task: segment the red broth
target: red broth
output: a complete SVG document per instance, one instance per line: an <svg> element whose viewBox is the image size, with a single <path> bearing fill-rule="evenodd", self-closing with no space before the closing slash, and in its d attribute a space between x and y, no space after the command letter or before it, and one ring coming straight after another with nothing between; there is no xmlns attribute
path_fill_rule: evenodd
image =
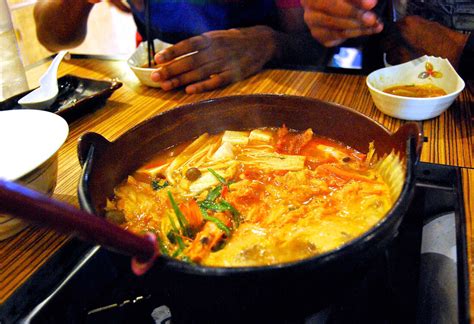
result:
<svg viewBox="0 0 474 324"><path fill-rule="evenodd" d="M332 250L359 236L375 225L391 207L395 199L376 167L368 161L366 155L333 140L316 136L311 129L299 133L283 127L278 129L265 128L241 132L228 131L215 135L204 134L195 140L161 152L116 188L114 200L108 201L106 214L108 219L135 233L152 232L157 236L161 252L181 260L211 266L260 266L295 261Z"/></svg>

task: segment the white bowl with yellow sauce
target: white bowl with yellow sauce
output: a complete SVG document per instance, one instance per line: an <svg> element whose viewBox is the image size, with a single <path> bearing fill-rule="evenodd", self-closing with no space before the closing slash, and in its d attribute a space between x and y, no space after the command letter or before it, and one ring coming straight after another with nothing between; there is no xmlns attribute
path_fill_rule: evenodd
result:
<svg viewBox="0 0 474 324"><path fill-rule="evenodd" d="M450 107L456 98L464 88L465 84L447 59L431 56L421 56L423 57L405 63L384 68L374 71L368 75L366 82L376 107L385 114L397 118L407 120L424 120L433 118L439 116ZM432 90L441 88L446 94L433 97L419 97L420 94L414 94L415 90ZM385 92L389 88L403 86L403 89L399 89L392 94ZM407 95L416 95L416 97L411 97Z"/></svg>

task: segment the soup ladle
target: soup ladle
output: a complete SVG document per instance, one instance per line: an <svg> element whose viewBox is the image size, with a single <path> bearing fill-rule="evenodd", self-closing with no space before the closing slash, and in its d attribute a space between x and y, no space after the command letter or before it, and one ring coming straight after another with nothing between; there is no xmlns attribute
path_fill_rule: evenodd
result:
<svg viewBox="0 0 474 324"><path fill-rule="evenodd" d="M0 179L0 212L14 216L43 227L51 228L60 233L76 236L80 239L87 242L100 245L124 255L132 256L132 269L135 274L140 275L146 272L152 265L159 252L156 247L156 237L151 233L142 237L125 230L118 226L109 222L103 218L92 215L66 203L53 199L48 196L13 182Z"/></svg>

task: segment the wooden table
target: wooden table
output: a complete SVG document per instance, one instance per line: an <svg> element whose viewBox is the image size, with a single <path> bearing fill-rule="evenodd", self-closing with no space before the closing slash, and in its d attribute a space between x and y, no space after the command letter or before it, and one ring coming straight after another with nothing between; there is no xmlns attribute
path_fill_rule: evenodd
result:
<svg viewBox="0 0 474 324"><path fill-rule="evenodd" d="M110 97L105 106L70 124L70 133L68 139L59 152L59 168L58 183L53 197L78 206L76 190L81 170L76 153L77 142L81 135L90 131L99 133L112 141L133 126L158 113L183 104L221 96L263 93L297 95L311 97L333 102L350 107L371 117L391 131L397 130L404 122L384 115L375 108L365 83L365 76L286 70L266 70L250 78L220 90L197 95L186 95L183 90L166 92L141 85L123 61L88 59L72 59L61 64L59 75L69 74L96 79L119 79L124 85ZM471 315L474 310L473 228L474 204L472 185L474 181L473 130L473 104L474 94L466 87L451 108L439 117L422 123L423 131L427 139L422 151L421 161L460 167L462 178L467 234L469 267L470 307ZM17 292L61 249L72 239L47 230L34 227L29 227L13 238L0 242L0 305L6 305L7 301L14 300ZM36 86L38 78L46 70L49 61L31 68L28 73L30 87ZM44 291L35 291L36 295L46 294Z"/></svg>

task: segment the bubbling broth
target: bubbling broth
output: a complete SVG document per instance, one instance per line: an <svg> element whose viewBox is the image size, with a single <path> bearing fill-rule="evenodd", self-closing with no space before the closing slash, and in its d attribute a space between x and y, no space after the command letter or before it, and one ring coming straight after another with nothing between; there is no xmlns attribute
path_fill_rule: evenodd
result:
<svg viewBox="0 0 474 324"><path fill-rule="evenodd" d="M399 96L424 98L429 97L434 97L443 96L447 94L443 89L434 85L430 84L416 85L413 84L409 85L400 85L387 88L383 90L384 92L395 95Z"/></svg>
<svg viewBox="0 0 474 324"><path fill-rule="evenodd" d="M161 253L184 261L211 266L222 266L226 267L271 265L299 260L335 249L366 232L381 220L398 197L403 182L388 183L383 180L386 164L401 168L401 160L393 153L376 163L373 148L364 154L333 140L315 135L311 129L301 132L282 127L256 129L249 131L228 131L215 135L204 134L193 141L167 149L131 175L115 189L115 196L107 202L106 218L135 233L155 233ZM380 161L385 162L385 167L380 167Z"/></svg>

